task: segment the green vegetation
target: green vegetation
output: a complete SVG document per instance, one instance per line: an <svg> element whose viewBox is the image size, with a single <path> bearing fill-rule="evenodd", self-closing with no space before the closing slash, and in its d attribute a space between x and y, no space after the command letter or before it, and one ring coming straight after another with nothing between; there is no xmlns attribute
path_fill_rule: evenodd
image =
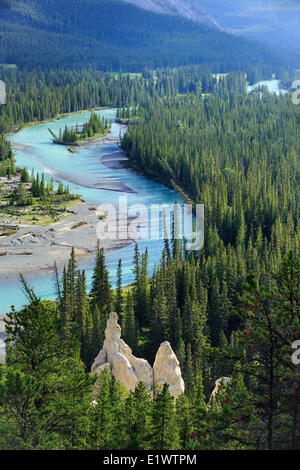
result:
<svg viewBox="0 0 300 470"><path fill-rule="evenodd" d="M298 157L299 141L298 124L300 117L300 109L292 103L289 95L279 97L267 94L261 99L257 96L232 93L225 89L221 96L199 97L194 93L189 96L152 100L138 110L138 123L130 127L123 140L122 146L129 157L131 164L137 169L169 186L179 188L191 201L205 204L205 246L200 255L203 278L208 288L209 298L217 302L222 291L230 301L222 306L235 304L247 271L252 270L263 283L267 273L276 267L280 259L288 250L299 247L300 234L299 219L299 161ZM218 309L216 305L211 305L211 314L215 316ZM214 343L218 344L219 332L215 331Z"/></svg>
<svg viewBox="0 0 300 470"><path fill-rule="evenodd" d="M115 74L99 72L81 71L51 71L45 73L0 70L0 79L6 82L7 94L7 104L0 107L0 134L4 134L21 128L24 124L50 120L63 114L100 107L113 107L134 109L151 97L160 96L174 96L178 94L195 93L199 95L221 93L230 84L232 91L241 92L246 90L245 74L231 74L225 79L219 81L211 74L207 65L193 67L184 67L177 69L156 70L155 73L146 70L144 78L136 74L133 78L128 74ZM253 74L259 78L268 78L271 74L271 67L253 68ZM240 80L236 80L235 76L240 76Z"/></svg>
<svg viewBox="0 0 300 470"><path fill-rule="evenodd" d="M65 126L63 133L61 129L59 131L59 136L58 136L50 129L48 129L51 135L52 135L52 139L53 143L65 145L77 145L77 141L79 137L79 132L78 128L67 128L69 127Z"/></svg>
<svg viewBox="0 0 300 470"><path fill-rule="evenodd" d="M58 220L65 215L67 208L73 203L80 202L79 196L70 193L69 188L64 186L60 183L57 190L54 189L54 184L53 177L46 185L44 175L34 174L30 176L26 168L20 170L16 170L15 175L9 179L8 176L0 188L0 206L2 215L7 217L6 224L10 221L44 225ZM5 235L10 235L7 231Z"/></svg>
<svg viewBox="0 0 300 470"><path fill-rule="evenodd" d="M46 73L30 72L23 72L16 70L0 70L0 79L5 81L7 90L7 104L0 107L0 135L22 127L24 124L50 120L62 114L76 112L93 108L106 106L115 107L133 105L135 100L139 101L145 92L146 83L139 77L132 79L127 75L118 74L117 77L109 73L81 71L50 71ZM43 100L39 99L43 95Z"/></svg>
<svg viewBox="0 0 300 470"><path fill-rule="evenodd" d="M126 124L133 123L136 121L137 117L137 110L136 108L132 109L129 107L125 108L118 108L116 118L116 122L123 124Z"/></svg>
<svg viewBox="0 0 300 470"><path fill-rule="evenodd" d="M205 285L200 278L201 271L193 253L184 253L177 241L173 241L171 250L166 240L162 262L154 278L147 279L147 253L141 256L136 246L133 264L136 277L134 285L120 296L120 290L111 291L103 251L98 245L92 288L88 296L86 289L85 273L78 270L73 249L61 281L57 277L58 303L40 301L22 280L31 304L20 312L11 311L6 322L8 335L6 364L0 366L0 449L157 449L209 450L276 449L299 449L299 368L291 360L291 340L300 334L299 310L300 296L300 259L288 254L273 274L266 275L266 283L259 285L254 275L249 275L235 312L238 321L229 339L222 333L219 348L211 348L212 331L208 324L210 313ZM87 372L102 343L107 316L114 303L120 306L119 312L127 341L135 348L144 352L150 360L154 346L162 337L171 341L180 358L187 391L174 402L167 385L156 388L153 400L142 382L134 392L127 392L123 385L115 380L108 370L103 371L99 379ZM230 385L221 385L214 399L208 400L214 384L212 378L223 374L231 375ZM135 343L143 337L147 339L142 346ZM117 275L122 276L121 263ZM185 301L181 309L180 304L185 296Z"/></svg>
<svg viewBox="0 0 300 470"><path fill-rule="evenodd" d="M77 0L62 6L53 0L45 0L37 9L35 2L4 0L0 8L5 14L0 21L0 61L30 67L38 62L41 70L21 71L11 68L1 68L1 79L7 83L8 105L0 107L0 134L7 133L27 123L50 119L61 114L104 106L118 107L117 119L130 126L121 144L133 167L177 190L186 200L205 204L205 246L198 252L188 252L180 240L165 240L161 260L149 279L147 250L142 254L135 245L132 267L135 282L122 290L122 261L118 265L116 290L111 288L103 250L98 244L91 288L87 293L85 272L78 269L74 249L61 277L56 272L57 302L40 301L23 280L23 286L29 298L29 305L17 313L13 308L6 321L8 337L6 363L0 366L0 449L108 449L259 450L300 448L300 390L299 367L291 361L292 342L300 337L300 224L299 107L292 105L290 96L247 94L246 79L251 82L282 71L282 61L260 48L239 39L177 18L161 17L115 1ZM90 368L102 345L108 315L113 309L118 313L124 337L135 354L152 362L160 342L169 340L181 364L186 391L175 403L166 386L155 388L153 399L142 383L131 394L105 370L99 379L90 375ZM61 184L55 191L53 179L46 184L44 176L15 168L11 146L2 136L0 141L1 213L34 223L46 223L57 219L76 198ZM101 134L110 127L93 113L82 131L67 128L55 139L68 146ZM223 376L231 376L230 384L221 386L214 400L210 399L215 380ZM110 69L139 70L142 74L99 72L92 69L102 66ZM203 63L199 66L157 69L158 65L192 64ZM78 67L71 71L48 69L58 63ZM7 223L1 235L12 234L15 229ZM132 18L123 13L132 11L137 25L131 30ZM83 62L91 66L89 71L80 71ZM124 20L121 25L113 21L121 15ZM113 20L106 24L108 10ZM60 15L62 8L71 15ZM58 47L64 37L64 48ZM73 225L74 230L85 223Z"/></svg>
<svg viewBox="0 0 300 470"><path fill-rule="evenodd" d="M273 71L286 70L291 66L295 68L295 56L290 57L258 43L254 43L180 17L156 14L117 0L44 0L40 3L36 0L2 0L0 7L0 32L1 36L0 55L0 63L15 64L22 68L34 68L45 69L54 68L85 69L89 68L112 71L142 72L144 67L152 68L206 63L211 65L216 73L223 73L229 70L247 70L254 66L267 64L274 67Z"/></svg>
<svg viewBox="0 0 300 470"><path fill-rule="evenodd" d="M32 293L32 302L29 308L21 312L14 312L9 316L8 325L9 336L12 342L8 344L8 354L6 364L0 366L0 396L1 406L0 445L2 447L26 449L57 449L85 447L85 438L81 437L88 428L88 413L90 409L89 399L94 379L84 372L84 367L77 354L78 348L76 341L67 341L62 339L57 330L58 315L55 305L35 299ZM22 329L24 335L19 334ZM16 403L11 407L12 402Z"/></svg>
<svg viewBox="0 0 300 470"><path fill-rule="evenodd" d="M103 115L102 120L100 116L99 116L94 112L92 112L89 121L83 125L83 127L82 131L80 135L80 139L85 140L83 139L88 139L94 137L94 136L103 135L110 130L111 126L111 123L108 123L107 119L105 119Z"/></svg>
<svg viewBox="0 0 300 470"><path fill-rule="evenodd" d="M111 127L111 123L109 124L107 120L99 116L93 111L88 122L84 124L82 129L80 132L78 125L74 128L68 128L66 125L63 133L61 129L59 130L59 134L58 138L49 128L49 131L53 138L53 142L57 144L68 145L79 145L93 138L98 138L105 135L109 131Z"/></svg>
<svg viewBox="0 0 300 470"><path fill-rule="evenodd" d="M0 176L7 176L9 180L16 172L14 158L10 143L5 139L5 137L0 135Z"/></svg>

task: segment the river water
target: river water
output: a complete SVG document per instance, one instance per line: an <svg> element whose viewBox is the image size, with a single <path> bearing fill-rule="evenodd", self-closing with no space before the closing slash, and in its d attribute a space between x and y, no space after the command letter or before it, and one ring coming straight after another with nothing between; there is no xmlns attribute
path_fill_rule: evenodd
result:
<svg viewBox="0 0 300 470"><path fill-rule="evenodd" d="M21 131L8 138L20 150L16 151L16 161L17 165L45 173L46 182L53 176L56 184L60 181L64 184L69 186L71 192L78 194L89 204L98 205L102 203L118 204L119 196L127 196L129 206L138 203L144 203L148 208L153 204L173 204L180 199L177 193L158 183L154 182L130 169L111 169L101 163L101 157L119 151L117 143L104 144L102 138L83 148L79 148L74 155L63 146L52 144L48 127L56 133L66 125L71 126L84 123L89 119L90 113L83 113L25 128ZM111 282L114 287L116 280L116 271L118 260L122 258L123 278L123 284L127 285L133 281L132 262L135 247L131 245L124 248L107 253L106 260ZM18 280L0 281L0 315L10 310L11 305L19 308L27 302ZM45 274L26 278L41 298L48 299L55 299L54 278L53 274ZM163 240L139 241L139 248L142 253L148 246L149 258L149 272L151 273L154 263L159 262L162 252ZM121 125L115 122L116 109L107 109L96 112L113 122L111 132L113 136L118 137L122 131ZM100 182L113 185L121 183L130 188L133 192L120 192L93 188ZM79 267L86 269L88 289L91 284L91 278L94 260L90 260Z"/></svg>
<svg viewBox="0 0 300 470"><path fill-rule="evenodd" d="M60 181L64 184L69 185L71 192L78 194L88 203L95 205L103 203L118 204L119 196L127 196L129 205L139 203L145 204L148 208L153 204L172 204L176 201L180 202L179 196L173 191L158 183L154 182L130 169L110 169L101 163L101 157L118 151L118 145L114 143L104 145L101 139L86 147L78 149L74 155L63 146L52 144L49 128L56 133L66 125L73 126L77 124L81 125L89 119L90 114L88 112L25 128L21 131L9 137L10 141L22 150L16 150L16 161L18 165L35 171L44 172L46 181L53 176L56 182ZM133 281L132 267L133 245L106 254L106 262L109 270L111 283L114 287L116 280L116 271L118 260L122 258L123 274L123 284L127 285ZM10 310L12 304L18 309L27 301L17 280L0 281L0 315ZM54 276L49 274L36 276L26 277L30 284L41 298L48 299L55 299ZM149 254L149 270L150 274L155 263L159 262L161 256L163 244L161 240L139 241L140 251L144 251L147 246ZM118 138L122 130L121 126L115 122L116 109L107 109L96 112L112 122L111 134ZM121 183L130 188L133 192L129 193L98 189L90 187L100 182L115 184ZM278 94L287 92L280 89L280 80L267 80L248 87L248 92L260 86L266 86L270 92ZM88 289L91 284L93 261L88 261L82 266L86 271Z"/></svg>
<svg viewBox="0 0 300 470"><path fill-rule="evenodd" d="M280 80L274 79L270 80L267 80L261 81L251 86L248 86L248 92L250 92L260 87L266 87L270 93L274 93L278 95L287 93L287 90L283 89L280 88Z"/></svg>

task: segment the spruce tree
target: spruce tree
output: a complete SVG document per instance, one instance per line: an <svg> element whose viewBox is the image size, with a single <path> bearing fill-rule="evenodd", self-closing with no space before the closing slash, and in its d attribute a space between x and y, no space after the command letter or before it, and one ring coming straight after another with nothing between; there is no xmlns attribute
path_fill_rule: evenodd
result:
<svg viewBox="0 0 300 470"><path fill-rule="evenodd" d="M122 260L120 259L118 263L117 274L116 294L115 297L115 310L118 315L118 316L121 321L121 314L123 307L123 301L122 282Z"/></svg>
<svg viewBox="0 0 300 470"><path fill-rule="evenodd" d="M178 449L179 443L179 433L176 424L176 417L174 403L174 398L170 393L168 384L164 384L160 390L156 386L155 395L152 406L150 430L150 435L149 448L155 450L169 450Z"/></svg>
<svg viewBox="0 0 300 470"><path fill-rule="evenodd" d="M138 338L135 317L134 310L133 299L131 291L128 291L126 295L125 307L123 312L121 325L122 327L122 336L125 342L128 343L131 348L134 349L137 347L137 340Z"/></svg>
<svg viewBox="0 0 300 470"><path fill-rule="evenodd" d="M88 434L88 415L90 407L91 387L95 379L85 374L83 363L79 360L79 344L74 340L62 340L57 329L58 321L58 314L56 306L53 302L41 301L25 286L29 294L30 302L29 306L18 312L13 309L5 321L9 340L15 346L11 349L6 365L0 367L0 401L10 422L13 423L13 431L27 449L77 449L85 445L84 435Z"/></svg>
<svg viewBox="0 0 300 470"><path fill-rule="evenodd" d="M100 247L100 243L99 240L97 244L96 255L96 261L92 279L92 285L90 295L93 301L93 305L98 307L101 313L103 313L107 318L111 310L112 299L111 298L111 288L109 280L108 273L105 263L104 249Z"/></svg>

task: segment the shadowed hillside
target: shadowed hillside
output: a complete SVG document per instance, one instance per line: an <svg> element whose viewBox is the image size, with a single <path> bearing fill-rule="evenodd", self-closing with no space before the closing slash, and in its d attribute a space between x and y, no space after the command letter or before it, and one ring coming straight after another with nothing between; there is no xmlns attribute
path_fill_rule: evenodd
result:
<svg viewBox="0 0 300 470"><path fill-rule="evenodd" d="M279 48L283 48L288 52L298 53L297 50L300 38L300 0L227 0L225 9L223 0L199 0L200 4L213 16L226 31L256 40L270 44Z"/></svg>
<svg viewBox="0 0 300 470"><path fill-rule="evenodd" d="M0 4L0 63L16 64L21 67L73 67L80 68L88 66L108 70L140 71L145 67L157 67L207 63L219 65L213 68L221 72L230 69L246 69L249 64L271 63L275 67L285 60L278 56L277 52L235 37L204 25L176 16L153 13L118 0L44 0L40 3L36 0L3 0Z"/></svg>

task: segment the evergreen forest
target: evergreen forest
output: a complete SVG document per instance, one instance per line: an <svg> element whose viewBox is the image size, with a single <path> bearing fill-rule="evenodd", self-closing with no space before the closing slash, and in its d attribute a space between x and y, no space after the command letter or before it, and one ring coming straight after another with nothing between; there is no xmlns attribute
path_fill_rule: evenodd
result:
<svg viewBox="0 0 300 470"><path fill-rule="evenodd" d="M300 75L297 60L268 47L183 18L153 13L118 0L2 0L0 7L0 79L6 83L7 104L0 107L0 186L19 183L0 206L0 214L38 205L50 211L56 206L64 213L66 203L80 198L58 181L45 181L44 174L18 167L9 136L27 126L90 110L90 120L81 126L61 128L57 136L50 130L55 144L77 145L109 133L112 125L95 111L104 108L116 108L116 120L126 129L120 137L120 149L128 158L128 166L137 172L176 191L186 204L204 204L204 246L198 251L187 250L186 241L176 239L172 225L172 238L163 237L160 261L150 270L148 250L142 251L138 242L132 241L132 283L125 286L123 259L118 260L116 285L112 283L101 241L95 246L91 287L71 245L69 261L61 271L54 265L55 300L43 300L21 273L19 286L26 294L28 304L19 309L12 307L5 317L6 355L0 366L0 450L84 450L108 451L300 450L300 159L300 109L292 100L292 81ZM175 400L167 384L147 389L143 381L131 392L106 368L100 375L91 374L91 367L103 344L109 313L117 312L124 340L136 356L147 359L152 366L160 343L169 341L179 361L186 390ZM247 85L277 77L286 92L278 95L263 87L249 92ZM216 379L230 377L230 382L221 381L217 393L212 396Z"/></svg>

